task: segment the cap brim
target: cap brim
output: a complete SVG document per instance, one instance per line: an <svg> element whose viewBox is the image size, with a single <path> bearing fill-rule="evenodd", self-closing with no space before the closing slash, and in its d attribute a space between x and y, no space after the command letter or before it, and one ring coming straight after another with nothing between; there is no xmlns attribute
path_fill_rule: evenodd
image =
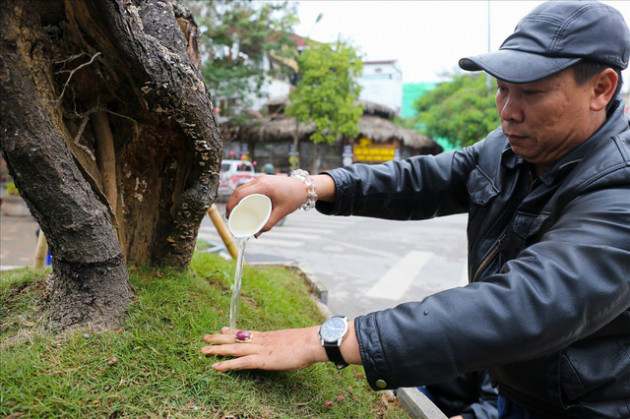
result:
<svg viewBox="0 0 630 419"><path fill-rule="evenodd" d="M514 50L504 49L498 51L460 59L459 66L463 69L469 71L485 71L494 77L507 82L516 83L528 83L548 77L561 71L580 61L582 58L568 58L548 57L537 54Z"/></svg>

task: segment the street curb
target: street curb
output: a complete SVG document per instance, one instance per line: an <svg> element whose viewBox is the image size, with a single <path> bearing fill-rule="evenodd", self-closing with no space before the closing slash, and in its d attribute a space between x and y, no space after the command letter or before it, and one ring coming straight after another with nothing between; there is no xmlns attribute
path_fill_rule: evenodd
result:
<svg viewBox="0 0 630 419"><path fill-rule="evenodd" d="M397 396L402 406L409 414L412 419L447 419L447 416L434 404L429 400L427 396L415 387L407 387L405 388L399 388L397 392Z"/></svg>
<svg viewBox="0 0 630 419"><path fill-rule="evenodd" d="M397 388L397 396L402 406L408 413L411 419L446 419L447 417L424 394L415 387ZM294 262L287 262L283 263L273 262L254 263L249 264L253 266L280 266L297 271L309 287L321 312L328 318L334 314L327 305L328 299L328 291L322 282L317 279L313 273L304 268L301 264ZM385 392L393 393L390 389Z"/></svg>
<svg viewBox="0 0 630 419"><path fill-rule="evenodd" d="M315 277L313 273L309 271L302 265L296 262L251 262L250 266L280 266L289 269L295 270L303 279L309 288L320 311L328 318L334 315L333 313L327 305L328 299L328 291L324 284Z"/></svg>

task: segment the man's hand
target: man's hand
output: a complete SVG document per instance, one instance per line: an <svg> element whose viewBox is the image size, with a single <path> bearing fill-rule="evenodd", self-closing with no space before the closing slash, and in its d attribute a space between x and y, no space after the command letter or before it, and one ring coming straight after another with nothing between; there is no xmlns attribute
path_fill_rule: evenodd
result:
<svg viewBox="0 0 630 419"><path fill-rule="evenodd" d="M287 177L265 175L256 177L256 178L236 188L226 203L226 216L228 217L235 206L245 197L252 194L262 194L268 196L272 202L272 211L269 220L257 236L263 232L269 231L273 226L283 218L297 209L306 201L307 193L305 183L299 179Z"/></svg>
<svg viewBox="0 0 630 419"><path fill-rule="evenodd" d="M317 362L328 361L327 355L318 338L318 326L300 329L291 329L268 332L252 332L253 341L246 343L236 343L234 334L230 333L230 329L226 327L222 329L222 333L207 335L203 338L205 342L212 345L201 348L201 352L207 356L221 356L234 357L234 359L214 363L212 367L218 371L249 369L274 370L290 371L307 367Z"/></svg>
<svg viewBox="0 0 630 419"><path fill-rule="evenodd" d="M255 177L257 178L236 188L226 203L226 216L228 217L235 206L246 196L253 194L262 194L268 196L272 202L272 212L268 222L256 236L257 237L263 232L269 231L273 226L286 216L298 209L301 205L305 203L308 197L308 190L303 180L295 178L280 176L267 175ZM318 200L327 201L334 201L336 197L335 185L333 179L327 175L311 176L318 195Z"/></svg>

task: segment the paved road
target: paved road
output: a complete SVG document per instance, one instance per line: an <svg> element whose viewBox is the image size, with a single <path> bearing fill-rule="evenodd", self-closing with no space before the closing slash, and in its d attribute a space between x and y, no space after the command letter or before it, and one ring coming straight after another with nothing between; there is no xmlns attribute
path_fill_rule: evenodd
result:
<svg viewBox="0 0 630 419"><path fill-rule="evenodd" d="M12 269L23 266L32 266L34 259L35 250L37 239L36 233L38 229L38 225L32 216L7 216L3 214L0 217L0 271Z"/></svg>
<svg viewBox="0 0 630 419"><path fill-rule="evenodd" d="M363 217L339 217L325 216L314 211L306 212L299 211L288 216L284 224L256 239L251 239L246 246L246 261L251 263L262 262L296 262L315 275L329 291L328 305L335 314L345 314L351 317L394 306L402 302L416 300L445 289L466 284L466 215L458 215L423 221L394 221L374 219ZM220 243L220 238L207 217L202 224L199 237L215 243Z"/></svg>

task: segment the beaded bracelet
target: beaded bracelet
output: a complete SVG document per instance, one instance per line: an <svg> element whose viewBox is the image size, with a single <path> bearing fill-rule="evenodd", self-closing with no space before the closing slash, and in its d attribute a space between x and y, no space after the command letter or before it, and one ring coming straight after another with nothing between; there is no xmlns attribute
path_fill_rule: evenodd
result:
<svg viewBox="0 0 630 419"><path fill-rule="evenodd" d="M298 208L302 210L306 211L310 210L315 207L316 199L317 201L318 196L315 190L316 187L312 180L312 178L306 170L298 169L291 172L290 177L299 179L303 180L307 188L308 196L307 201Z"/></svg>

